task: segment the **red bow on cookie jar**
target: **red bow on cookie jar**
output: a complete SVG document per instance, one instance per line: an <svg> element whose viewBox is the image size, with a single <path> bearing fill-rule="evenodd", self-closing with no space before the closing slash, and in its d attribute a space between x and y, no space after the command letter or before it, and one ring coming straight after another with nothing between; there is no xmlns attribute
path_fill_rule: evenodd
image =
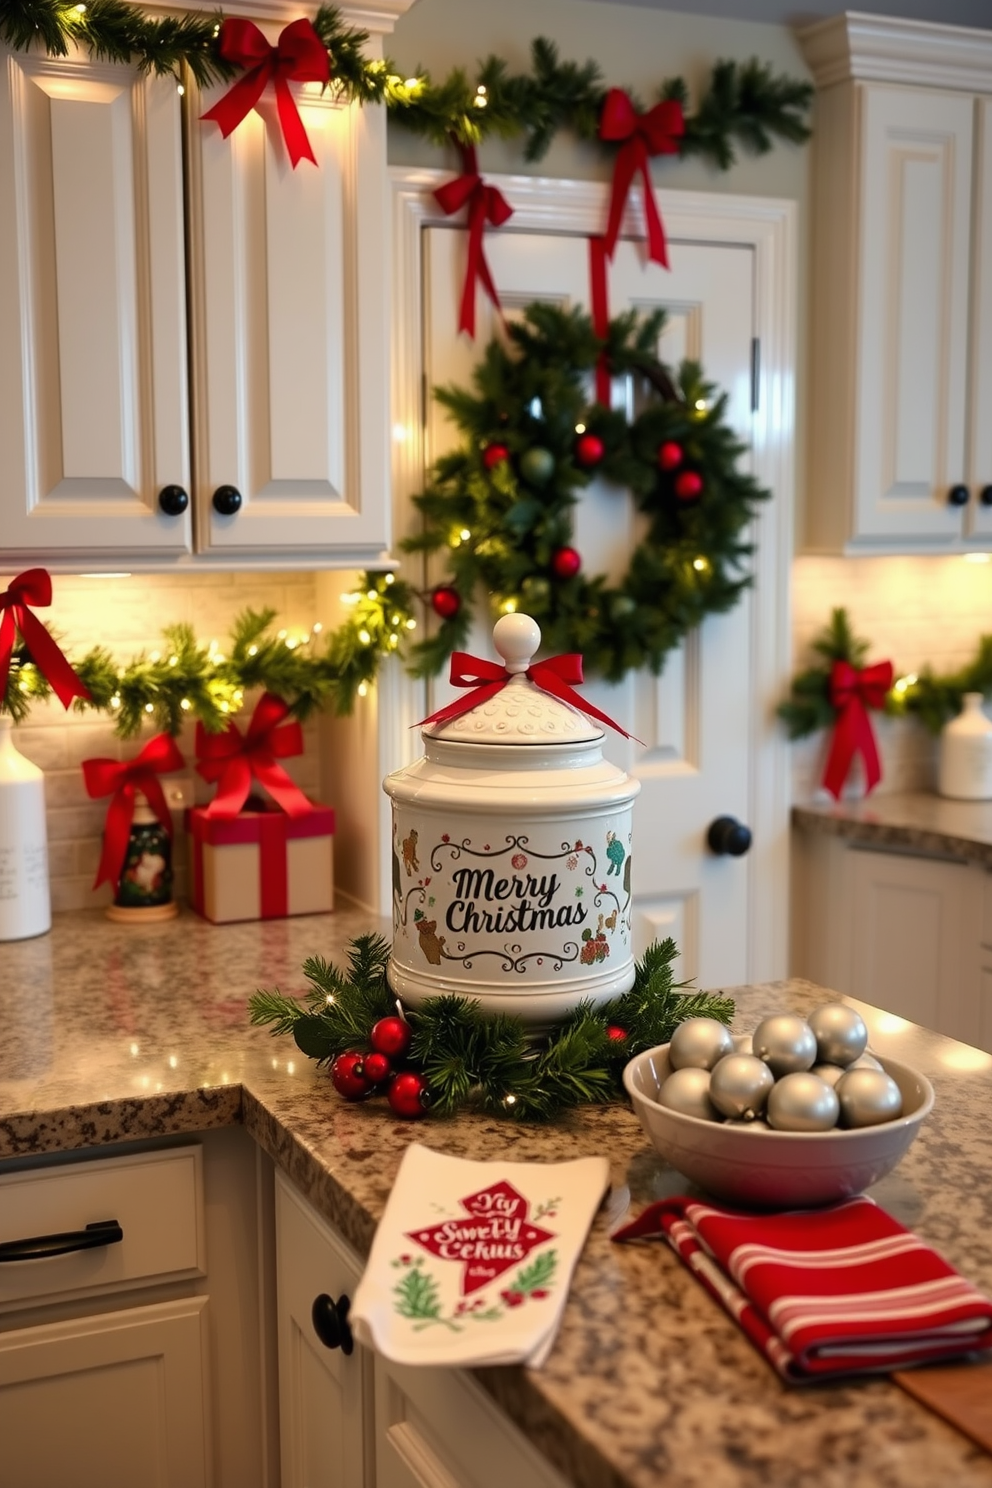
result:
<svg viewBox="0 0 992 1488"><path fill-rule="evenodd" d="M854 757L860 753L864 763L867 794L880 781L882 774L878 751L868 713L868 708L881 709L894 680L892 662L879 662L859 671L847 661L837 660L833 664L830 677L830 701L838 713L823 780L824 787L837 799L840 795Z"/></svg>
<svg viewBox="0 0 992 1488"><path fill-rule="evenodd" d="M218 45L221 57L248 70L202 118L219 123L224 138L228 137L258 103L270 80L274 85L280 125L293 168L303 157L317 164L289 85L289 81L329 83L330 64L327 50L310 21L304 18L291 23L282 30L277 46L271 46L259 28L250 19L226 18L221 27Z"/></svg>
<svg viewBox="0 0 992 1488"><path fill-rule="evenodd" d="M302 728L297 720L288 721L289 707L284 701L266 692L257 703L245 736L233 721L223 734L210 734L198 722L196 733L197 772L207 781L217 783L217 794L205 811L208 817L232 818L238 815L247 800L253 778L262 785L286 814L292 817L309 815L313 805L276 760L303 753Z"/></svg>
<svg viewBox="0 0 992 1488"><path fill-rule="evenodd" d="M123 762L105 758L93 758L82 762L84 780L89 797L96 798L112 794L103 835L103 846L94 888L107 881L117 888L125 860L137 793L143 794L166 832L172 836L172 818L158 775L184 769L184 759L173 738L165 733L153 737L136 758Z"/></svg>
<svg viewBox="0 0 992 1488"><path fill-rule="evenodd" d="M475 146L462 145L463 174L439 187L433 194L446 215L452 215L467 205L468 211L468 258L460 311L459 328L474 337L476 284L480 282L496 309L500 309L499 297L486 260L484 248L484 231L487 223L498 228L509 219L513 210L497 188L486 185L478 170Z"/></svg>
<svg viewBox="0 0 992 1488"><path fill-rule="evenodd" d="M450 720L480 705L499 692L517 673L502 665L458 650L451 654L449 682L454 686L471 690L435 712L417 726ZM577 708L629 739L635 738L577 692L571 684L583 682L582 657L576 653L566 653L529 665L523 673L534 684L560 700Z"/></svg>
<svg viewBox="0 0 992 1488"><path fill-rule="evenodd" d="M52 601L52 584L50 574L43 567L23 571L0 596L0 700L4 696L17 633L30 652L32 662L42 673L67 710L74 696L88 700L91 695L79 679L58 645L44 625L32 612L29 606L48 607Z"/></svg>
<svg viewBox="0 0 992 1488"><path fill-rule="evenodd" d="M660 154L678 154L684 129L682 106L675 100L663 100L642 115L637 112L630 98L622 89L608 90L600 118L599 136L601 140L622 143L615 164L606 240L606 254L612 258L619 232L626 200L635 174L640 170L643 179L645 216L648 236L648 258L668 268L668 261L664 230L653 192L648 157Z"/></svg>

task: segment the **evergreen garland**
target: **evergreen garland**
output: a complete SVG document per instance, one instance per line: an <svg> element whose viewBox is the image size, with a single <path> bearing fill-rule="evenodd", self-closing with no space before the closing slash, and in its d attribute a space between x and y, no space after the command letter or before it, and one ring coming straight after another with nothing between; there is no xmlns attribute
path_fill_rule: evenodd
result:
<svg viewBox="0 0 992 1488"><path fill-rule="evenodd" d="M335 6L321 5L313 19L314 28L329 52L333 86L347 102L384 103L398 123L434 143L476 144L490 135L524 139L525 159L541 159L559 130L568 129L587 141L598 141L598 121L607 89L596 63L560 62L555 44L541 37L531 43L531 72L515 75L503 59L492 55L480 63L473 81L463 69L454 69L444 81L435 85L426 73L404 80L389 61L369 60L363 54L369 33L344 25ZM153 18L124 0L90 0L83 6L67 0L5 0L0 9L0 40L19 52L40 44L50 56L66 56L78 45L99 60L136 64L142 71L183 81L185 69L201 87L233 78L239 70L220 55L216 39L224 17L222 11ZM768 66L754 59L746 63L719 61L694 113L688 112L689 92L682 78L665 79L657 87L657 98L677 98L683 105L687 122L679 153L701 156L723 171L734 162L734 143L760 155L771 148L774 137L801 144L810 134L805 119L813 94L810 83L774 74Z"/></svg>
<svg viewBox="0 0 992 1488"><path fill-rule="evenodd" d="M418 1009L405 1012L413 1034L407 1065L426 1079L433 1112L448 1116L465 1107L522 1121L548 1121L572 1106L622 1099L622 1068L635 1054L668 1041L675 1027L687 1017L707 1016L729 1024L735 1006L730 998L688 990L687 984L673 984L672 964L678 947L669 939L650 946L636 966L632 990L603 1005L581 1004L541 1042L535 1045L521 1021L509 1015L486 1016L475 1002L449 994L427 999ZM369 1034L376 1021L396 1014L397 1002L385 979L390 943L371 933L352 941L345 971L316 956L305 961L303 971L312 988L303 1001L261 989L248 1002L251 1023L271 1026L272 1035L292 1035L301 1051L324 1066L346 1051L370 1052Z"/></svg>
<svg viewBox="0 0 992 1488"><path fill-rule="evenodd" d="M507 328L508 340L493 339L474 372L472 389L445 387L434 392L463 434L461 445L437 461L426 489L412 500L424 519L423 532L403 543L405 551L443 553L458 605L429 638L411 648L409 661L415 675L437 674L452 651L466 644L476 597L485 590L496 613L519 608L539 621L546 650L582 653L587 670L614 680L643 665L659 672L667 655L706 615L731 609L750 580L743 567L751 549L745 530L765 492L736 465L745 448L724 421L727 398L704 379L700 365L686 360L674 375L658 361L655 351L665 315L660 311L641 320L632 312L611 320L605 342L598 338L586 313L537 302ZM557 558L570 547L572 510L593 473L629 491L649 525L622 581L612 586L602 575L561 576ZM622 412L587 403L588 378L604 350L612 375L633 377L641 411L629 426ZM591 469L578 458L577 427L602 442L602 457ZM675 482L687 471L701 478L699 497L680 499ZM662 470L658 454L664 445L676 446L683 456L677 470ZM527 463L535 450L544 451L552 473L534 477ZM494 449L508 456L492 462Z"/></svg>

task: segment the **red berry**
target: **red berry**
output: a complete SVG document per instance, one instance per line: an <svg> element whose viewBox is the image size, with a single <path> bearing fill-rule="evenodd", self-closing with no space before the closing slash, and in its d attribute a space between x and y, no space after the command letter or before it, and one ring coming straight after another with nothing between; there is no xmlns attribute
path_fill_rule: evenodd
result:
<svg viewBox="0 0 992 1488"><path fill-rule="evenodd" d="M350 1051L336 1057L331 1067L331 1081L338 1093L348 1100L359 1100L366 1096L373 1088L365 1072L365 1055L359 1052Z"/></svg>
<svg viewBox="0 0 992 1488"><path fill-rule="evenodd" d="M378 1021L371 1030L369 1037L374 1050L379 1053L394 1059L402 1058L409 1049L412 1033L409 1023L403 1018L396 1016L389 1016Z"/></svg>
<svg viewBox="0 0 992 1488"><path fill-rule="evenodd" d="M580 465L588 468L596 465L603 459L605 452L605 446L603 440L593 433L585 433L578 438L575 448L576 459Z"/></svg>
<svg viewBox="0 0 992 1488"><path fill-rule="evenodd" d="M676 495L681 500L693 500L699 497L703 488L702 477L695 471L687 470L682 472L676 477L674 487Z"/></svg>
<svg viewBox="0 0 992 1488"><path fill-rule="evenodd" d="M659 446L657 458L659 466L667 472L677 468L683 462L684 454L682 447L676 441L666 441Z"/></svg>
<svg viewBox="0 0 992 1488"><path fill-rule="evenodd" d="M390 1084L387 1094L389 1105L396 1115L409 1119L417 1119L425 1115L430 1103L430 1097L425 1083L420 1075L409 1071L397 1075Z"/></svg>
<svg viewBox="0 0 992 1488"><path fill-rule="evenodd" d="M374 1052L365 1056L364 1063L364 1070L365 1076L373 1085L379 1085L383 1083L389 1078L393 1071L389 1060L384 1053Z"/></svg>
<svg viewBox="0 0 992 1488"><path fill-rule="evenodd" d="M482 460L485 468L491 470L497 465L509 459L509 450L505 445L496 443L488 446L482 451Z"/></svg>
<svg viewBox="0 0 992 1488"><path fill-rule="evenodd" d="M457 615L461 607L461 599L456 589L447 585L439 585L431 592L431 605L435 613L442 619L452 619Z"/></svg>
<svg viewBox="0 0 992 1488"><path fill-rule="evenodd" d="M626 1040L627 1036L627 1032L620 1027L615 1025L607 1026L607 1036L611 1041L621 1042Z"/></svg>
<svg viewBox="0 0 992 1488"><path fill-rule="evenodd" d="M568 579L574 577L579 571L581 567L581 558L578 552L572 547L564 547L556 550L552 555L551 566L554 573L559 579Z"/></svg>

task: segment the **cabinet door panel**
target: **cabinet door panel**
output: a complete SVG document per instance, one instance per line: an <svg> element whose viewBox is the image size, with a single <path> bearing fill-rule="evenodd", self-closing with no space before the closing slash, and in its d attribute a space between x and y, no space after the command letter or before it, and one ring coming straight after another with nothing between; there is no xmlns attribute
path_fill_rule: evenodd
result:
<svg viewBox="0 0 992 1488"><path fill-rule="evenodd" d="M971 464L972 502L969 508L969 531L986 546L992 541L992 507L979 504L979 493L986 488L992 489L992 101L984 100L977 104L976 125L975 199L972 250L972 350L971 431Z"/></svg>
<svg viewBox="0 0 992 1488"><path fill-rule="evenodd" d="M6 552L45 555L79 550L181 552L190 546L189 516L165 517L156 501L163 485L189 485L184 269L179 97L174 82L141 76L136 70L79 60L0 52L0 319L5 329L0 344L0 474L3 478L2 544Z"/></svg>

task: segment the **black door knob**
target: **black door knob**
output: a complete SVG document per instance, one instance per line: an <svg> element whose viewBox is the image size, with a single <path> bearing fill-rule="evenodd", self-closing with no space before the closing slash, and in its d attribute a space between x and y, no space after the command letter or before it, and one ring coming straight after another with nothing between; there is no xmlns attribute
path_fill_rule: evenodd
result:
<svg viewBox="0 0 992 1488"><path fill-rule="evenodd" d="M710 824L707 834L707 843L713 854L739 856L747 852L751 844L752 834L748 827L731 816L722 816L717 818Z"/></svg>
<svg viewBox="0 0 992 1488"><path fill-rule="evenodd" d="M177 516L186 511L189 503L189 497L185 489L177 485L168 485L159 492L158 503L161 511L167 516Z"/></svg>
<svg viewBox="0 0 992 1488"><path fill-rule="evenodd" d="M215 490L212 499L212 504L216 512L221 515L228 516L236 514L242 506L242 495L236 488L230 485L222 485Z"/></svg>
<svg viewBox="0 0 992 1488"><path fill-rule="evenodd" d="M319 1340L329 1349L341 1348L343 1354L350 1355L354 1348L354 1340L347 1320L350 1307L350 1299L343 1294L336 1303L328 1294L319 1294L314 1300L311 1313L314 1330Z"/></svg>
<svg viewBox="0 0 992 1488"><path fill-rule="evenodd" d="M949 489L947 499L949 505L957 507L961 507L968 504L969 498L969 491L967 486L963 484L956 484Z"/></svg>
<svg viewBox="0 0 992 1488"><path fill-rule="evenodd" d="M979 501L981 505L987 507L992 505L992 483L983 487L979 494Z"/></svg>

